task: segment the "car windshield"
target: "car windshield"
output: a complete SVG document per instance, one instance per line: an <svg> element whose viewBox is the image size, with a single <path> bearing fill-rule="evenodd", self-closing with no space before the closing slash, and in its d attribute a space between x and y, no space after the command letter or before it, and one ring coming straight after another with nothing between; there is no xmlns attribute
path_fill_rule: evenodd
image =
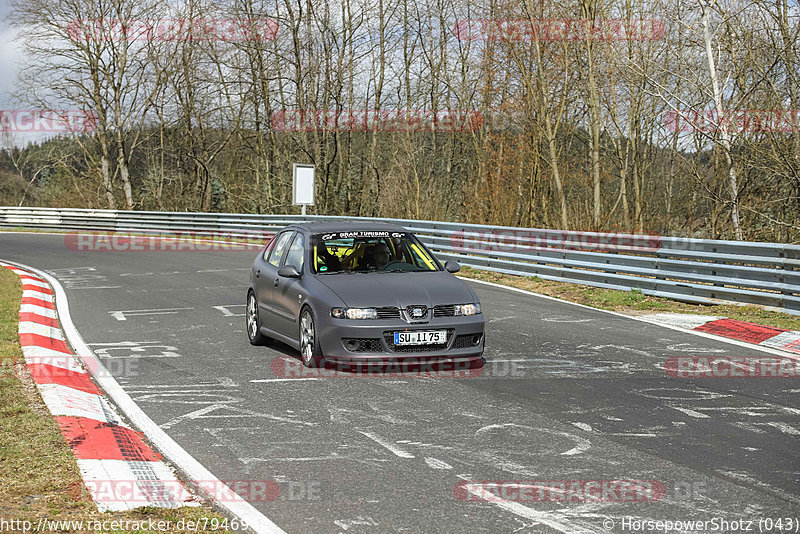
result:
<svg viewBox="0 0 800 534"><path fill-rule="evenodd" d="M313 235L313 265L315 273L326 274L395 272L427 272L440 270L439 265L426 249L411 233L383 231L353 231L321 234Z"/></svg>

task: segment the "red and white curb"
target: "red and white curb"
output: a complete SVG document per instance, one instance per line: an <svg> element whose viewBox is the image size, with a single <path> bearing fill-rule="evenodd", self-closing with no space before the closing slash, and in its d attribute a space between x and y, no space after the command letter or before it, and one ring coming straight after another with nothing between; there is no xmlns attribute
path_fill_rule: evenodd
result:
<svg viewBox="0 0 800 534"><path fill-rule="evenodd" d="M172 508L199 505L177 479L175 475L158 454L144 440L142 434L126 425L113 406L106 398L70 349L60 325L53 290L46 281L32 272L1 262L0 266L7 268L20 276L23 291L19 317L19 337L26 364L42 398L58 424L75 457L83 479L100 511L122 511L144 506ZM129 492L136 500L126 500L115 492L100 494L95 489L115 481L122 481L139 487L140 491Z"/></svg>
<svg viewBox="0 0 800 534"><path fill-rule="evenodd" d="M113 422L120 418L105 397L110 398L131 425L141 431L166 459L179 470L185 480L197 481L200 492L211 502L247 525L246 529L257 534L286 534L283 530L246 500L233 498L220 498L219 495L237 495L231 489L177 443L141 409L108 371L87 344L73 323L66 293L58 280L49 274L32 267L14 262L0 260L0 267L6 267L20 275L29 287L24 289L21 313L32 313L42 318L35 322L54 329L60 328L61 337L49 337L31 333L25 335L39 337L25 339L38 342L30 344L23 343L26 360L31 359L30 365L45 365L76 372L68 375L75 380L72 389L86 394L97 390L96 383L104 393L100 406L110 411L98 410L96 404L89 407L72 404L73 411L82 408L96 414L102 413ZM99 459L79 459L85 481L101 491L119 481L118 487L130 488L130 470L143 473L142 478L150 476L149 470L153 470L155 482L136 484L145 487L145 491L134 491L135 495L151 492L154 484L176 491L169 493L187 495L184 485L168 483L175 480L174 474L165 463L156 461L141 454L144 449L139 449L137 454ZM123 423L112 427L124 433L127 428ZM92 446L100 451L104 440L99 440ZM83 424L76 417L67 415L79 427ZM67 382L66 377L59 377L60 386ZM93 380L84 380L87 370ZM68 349L66 339L74 350L74 354ZM104 426L110 424L89 418ZM47 378L39 378L43 385L47 382ZM213 487L214 491L206 491L205 487ZM65 432L76 431L74 426ZM139 499L135 505L142 506ZM48 287L41 286L45 281ZM99 485L95 482L104 479Z"/></svg>
<svg viewBox="0 0 800 534"><path fill-rule="evenodd" d="M714 335L796 354L800 354L800 331L793 331L716 316L672 313L658 313L638 316L638 318L646 321Z"/></svg>

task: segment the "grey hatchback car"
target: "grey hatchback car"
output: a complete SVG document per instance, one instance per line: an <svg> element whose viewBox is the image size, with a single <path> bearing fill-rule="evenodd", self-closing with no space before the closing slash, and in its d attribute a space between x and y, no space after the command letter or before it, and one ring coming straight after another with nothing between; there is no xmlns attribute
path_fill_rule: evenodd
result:
<svg viewBox="0 0 800 534"><path fill-rule="evenodd" d="M326 361L352 364L368 361L410 358L448 361L481 359L484 348L484 320L477 295L470 287L452 274L460 269L458 263L449 261L442 265L416 237L401 226L384 223L352 222L306 222L289 226L278 232L254 260L246 306L247 331L251 345L263 345L272 337L300 351L303 364L312 368Z"/></svg>

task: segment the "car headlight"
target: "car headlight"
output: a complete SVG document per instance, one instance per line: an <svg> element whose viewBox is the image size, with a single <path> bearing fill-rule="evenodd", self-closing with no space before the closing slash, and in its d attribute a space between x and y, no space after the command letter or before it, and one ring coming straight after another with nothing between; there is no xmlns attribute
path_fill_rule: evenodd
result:
<svg viewBox="0 0 800 534"><path fill-rule="evenodd" d="M478 303L472 303L468 304L454 305L454 316L467 316L479 314L481 313L480 304Z"/></svg>
<svg viewBox="0 0 800 534"><path fill-rule="evenodd" d="M374 308L344 308L338 307L331 309L331 316L334 318L361 319L377 319L377 310Z"/></svg>

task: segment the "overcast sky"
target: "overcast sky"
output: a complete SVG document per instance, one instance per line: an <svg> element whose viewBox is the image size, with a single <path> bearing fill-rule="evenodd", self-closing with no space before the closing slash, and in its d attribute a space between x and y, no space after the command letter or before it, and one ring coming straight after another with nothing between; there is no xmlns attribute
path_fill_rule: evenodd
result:
<svg viewBox="0 0 800 534"><path fill-rule="evenodd" d="M8 22L8 18L10 9L8 0L0 0L0 109L9 109L9 94L13 88L13 85L16 80L16 74L19 67L19 58L18 45L13 42L13 33Z"/></svg>
<svg viewBox="0 0 800 534"><path fill-rule="evenodd" d="M15 34L10 25L8 20L10 12L9 0L0 0L0 110L8 110L19 109L20 105L11 101L11 94L15 87L18 72L23 62L20 44L14 41ZM10 139L6 138L0 139L0 147L5 147L9 142L19 145L23 145L32 140L38 140L46 137L41 134L26 134L14 133Z"/></svg>

